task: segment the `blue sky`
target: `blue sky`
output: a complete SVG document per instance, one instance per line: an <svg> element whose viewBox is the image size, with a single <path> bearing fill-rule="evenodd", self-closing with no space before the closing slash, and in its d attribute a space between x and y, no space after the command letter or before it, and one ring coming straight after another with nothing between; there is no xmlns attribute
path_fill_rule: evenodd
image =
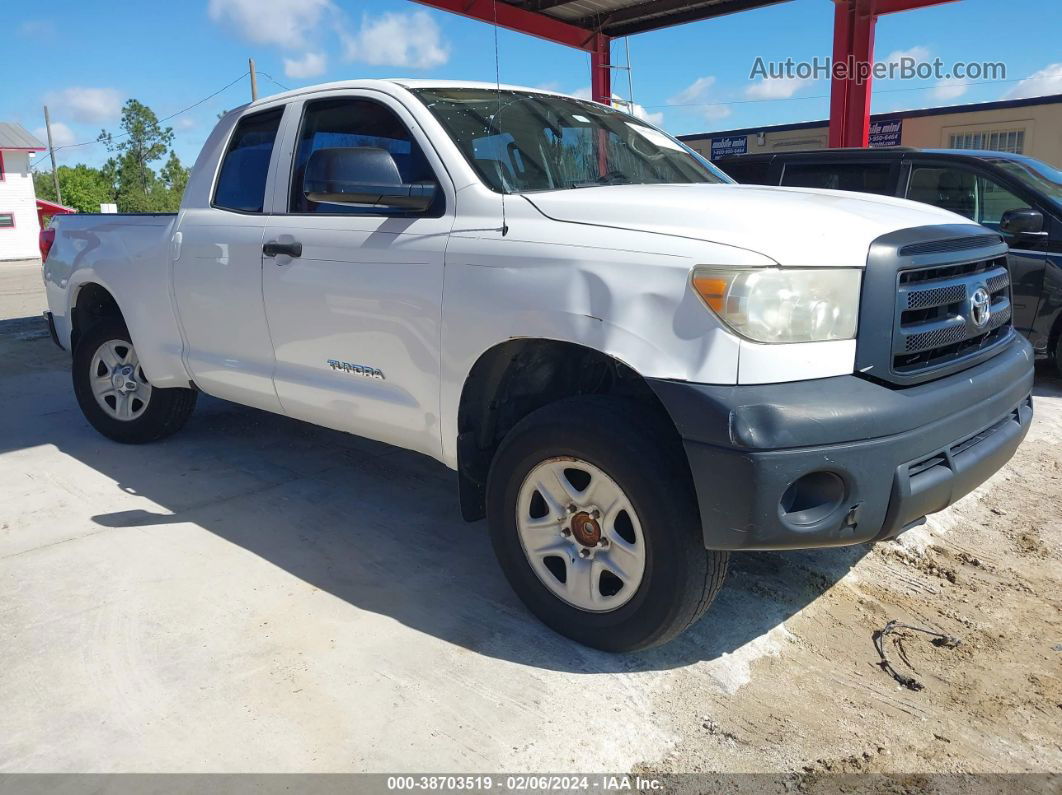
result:
<svg viewBox="0 0 1062 795"><path fill-rule="evenodd" d="M6 12L15 35L7 37L0 59L5 80L0 95L0 120L20 122L32 132L43 128L42 104L49 103L57 146L94 140L101 128L115 129L122 101L132 96L152 107L161 118L178 112L236 80L227 90L166 122L175 129L177 154L190 163L220 112L249 100L246 58L256 58L261 94L328 80L402 75L493 81L496 72L492 27L402 0L184 0L178 3L141 0L133 12L131 4L54 0L48 4L16 4ZM748 79L754 58L807 60L829 56L832 48L832 3L827 0L794 0L790 3L632 37L630 43L635 100L652 120L676 134L824 118L828 115L828 81L785 81L764 85ZM1062 92L1062 4L1057 0L961 0L942 6L882 17L877 26L876 57L880 62L899 52L942 61L1002 61L1009 81L982 85L941 85L935 80L882 80L874 83L873 113ZM505 30L499 33L501 81L573 92L589 90L587 54ZM92 144L59 150L60 163L98 163L107 157L101 146ZM622 60L622 41L615 42L617 60ZM616 91L627 94L625 80Z"/></svg>

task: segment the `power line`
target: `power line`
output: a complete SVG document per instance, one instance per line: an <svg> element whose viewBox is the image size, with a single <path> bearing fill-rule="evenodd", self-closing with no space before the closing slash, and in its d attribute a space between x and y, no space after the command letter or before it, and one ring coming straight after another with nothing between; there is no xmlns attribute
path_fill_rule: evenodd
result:
<svg viewBox="0 0 1062 795"><path fill-rule="evenodd" d="M287 91L293 90L278 81L269 74L260 70L259 69L258 74L266 78L275 84L279 87Z"/></svg>
<svg viewBox="0 0 1062 795"><path fill-rule="evenodd" d="M160 125L199 106L222 93L238 83L248 76L249 72L245 71L241 75L213 93L194 103L157 121ZM56 152L64 149L80 147L98 142L98 138L92 140L56 147L51 151ZM114 140L128 137L129 133L123 133L113 137ZM44 162L43 160L32 165L30 169L35 168Z"/></svg>

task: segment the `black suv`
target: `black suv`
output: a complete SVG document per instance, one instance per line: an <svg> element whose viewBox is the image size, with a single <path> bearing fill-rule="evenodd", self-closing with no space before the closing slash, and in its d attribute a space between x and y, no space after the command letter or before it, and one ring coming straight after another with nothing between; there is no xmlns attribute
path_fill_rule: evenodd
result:
<svg viewBox="0 0 1062 795"><path fill-rule="evenodd" d="M1009 261L1012 284L1015 327L1027 336L1039 356L1050 356L1062 373L1062 172L1042 162L1020 155L989 151L892 148L886 149L841 149L744 155L720 158L716 164L740 183L848 190L908 198L956 212L999 233L1010 248Z"/></svg>

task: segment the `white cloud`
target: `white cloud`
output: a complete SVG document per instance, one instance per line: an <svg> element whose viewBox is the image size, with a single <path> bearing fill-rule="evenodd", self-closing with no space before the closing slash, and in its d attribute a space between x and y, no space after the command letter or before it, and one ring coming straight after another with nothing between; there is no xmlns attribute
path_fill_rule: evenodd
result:
<svg viewBox="0 0 1062 795"><path fill-rule="evenodd" d="M449 58L449 47L442 39L441 31L434 19L426 11L415 11L408 13L386 13L376 17L363 15L361 27L355 34L340 29L346 59L374 65L407 67L419 69L428 69L445 64Z"/></svg>
<svg viewBox="0 0 1062 795"><path fill-rule="evenodd" d="M711 90L716 85L716 78L712 76L705 76L695 79L691 84L675 95L668 99L668 104L675 105L696 105L698 113L703 116L706 120L713 121L728 117L732 113L731 108L724 104L712 103Z"/></svg>
<svg viewBox="0 0 1062 795"><path fill-rule="evenodd" d="M49 20L30 19L23 22L18 26L17 33L20 37L40 39L45 38L53 38L56 34L56 29L53 23Z"/></svg>
<svg viewBox="0 0 1062 795"><path fill-rule="evenodd" d="M701 115L710 121L719 120L728 117L732 114L731 107L724 105L709 105L700 109Z"/></svg>
<svg viewBox="0 0 1062 795"><path fill-rule="evenodd" d="M793 96L796 92L812 83L812 79L804 78L795 78L782 77L763 79L757 81L745 89L745 94L747 98L768 100L777 99L786 99Z"/></svg>
<svg viewBox="0 0 1062 795"><path fill-rule="evenodd" d="M197 126L197 122L194 118L186 116L181 116L174 122L174 126L178 131L183 131L191 129Z"/></svg>
<svg viewBox="0 0 1062 795"><path fill-rule="evenodd" d="M48 93L45 97L45 103L53 110L60 110L79 121L90 123L105 122L116 120L120 116L122 104L120 92L111 88L72 87L61 91Z"/></svg>
<svg viewBox="0 0 1062 795"><path fill-rule="evenodd" d="M953 78L949 78L938 83L931 92L934 99L947 100L958 98L967 92L968 86L962 81Z"/></svg>
<svg viewBox="0 0 1062 795"><path fill-rule="evenodd" d="M230 26L240 35L250 41L262 44L275 44L284 47L302 47L311 38L325 14L332 14L336 10L331 0L210 0L207 12L213 21Z"/></svg>
<svg viewBox="0 0 1062 795"><path fill-rule="evenodd" d="M283 58L285 76L290 78L303 79L319 76L325 73L327 66L327 60L324 53L316 52L308 52L300 59Z"/></svg>
<svg viewBox="0 0 1062 795"><path fill-rule="evenodd" d="M60 122L51 122L52 144L56 148L68 146L77 142L76 136L67 124ZM43 142L47 142L47 129L42 126L33 131L34 136Z"/></svg>
<svg viewBox="0 0 1062 795"><path fill-rule="evenodd" d="M659 127L663 125L664 117L663 112L649 112L642 105L635 103L629 103L618 95L613 94L613 106L620 110L628 112L635 117L655 126Z"/></svg>
<svg viewBox="0 0 1062 795"><path fill-rule="evenodd" d="M706 76L695 79L691 84L668 100L668 104L681 105L703 103L707 98L707 94L717 80L714 76Z"/></svg>
<svg viewBox="0 0 1062 795"><path fill-rule="evenodd" d="M663 127L664 121L664 114L662 111L654 112L648 112L642 105L634 104L633 109L633 115L637 118L641 119L657 127Z"/></svg>
<svg viewBox="0 0 1062 795"><path fill-rule="evenodd" d="M635 103L629 108L630 103L617 94L613 93L613 105L619 109L624 111L655 126L663 126L664 116L663 112L649 112L642 105ZM588 100L592 99L591 86L581 86L567 94L575 98Z"/></svg>
<svg viewBox="0 0 1062 795"><path fill-rule="evenodd" d="M900 65L901 59L907 58L916 62L927 61L930 55L930 49L923 45L917 45L906 50L896 50L888 54L884 60L885 63Z"/></svg>
<svg viewBox="0 0 1062 795"><path fill-rule="evenodd" d="M1062 63L1054 63L1034 73L1029 77L1017 83L1003 95L1003 99L1010 99L1034 97L1058 93L1062 93Z"/></svg>

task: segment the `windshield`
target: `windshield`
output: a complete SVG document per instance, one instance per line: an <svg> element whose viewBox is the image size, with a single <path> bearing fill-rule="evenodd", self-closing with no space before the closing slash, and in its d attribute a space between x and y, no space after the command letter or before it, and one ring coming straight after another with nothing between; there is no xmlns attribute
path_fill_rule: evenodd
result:
<svg viewBox="0 0 1062 795"><path fill-rule="evenodd" d="M993 161L995 165L1031 188L1049 197L1057 206L1062 207L1062 172L1040 161L1029 158L1017 159L1010 159L998 158Z"/></svg>
<svg viewBox="0 0 1062 795"><path fill-rule="evenodd" d="M715 183L732 181L687 147L632 116L595 103L548 94L476 88L415 89L413 93L428 107L487 185L496 192L515 193L620 184Z"/></svg>

